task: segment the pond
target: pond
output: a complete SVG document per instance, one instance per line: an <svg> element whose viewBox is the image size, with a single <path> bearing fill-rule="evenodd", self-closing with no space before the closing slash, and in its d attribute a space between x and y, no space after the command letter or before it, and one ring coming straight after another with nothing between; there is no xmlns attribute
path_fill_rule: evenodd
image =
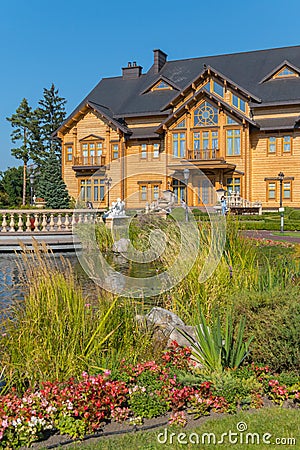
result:
<svg viewBox="0 0 300 450"><path fill-rule="evenodd" d="M25 292L24 284L22 282L22 267L23 261L21 255L1 253L0 256L0 315L2 316L5 310L16 300L23 300ZM87 275L81 266L76 254L72 252L62 253L58 252L52 254L54 264L60 266L62 258L70 263L73 270L83 289L84 294L91 299L96 298L99 292L99 288ZM143 277L147 278L156 273L156 268L148 264L136 264L120 256L109 254L107 258L108 263L117 271L123 274L134 277Z"/></svg>

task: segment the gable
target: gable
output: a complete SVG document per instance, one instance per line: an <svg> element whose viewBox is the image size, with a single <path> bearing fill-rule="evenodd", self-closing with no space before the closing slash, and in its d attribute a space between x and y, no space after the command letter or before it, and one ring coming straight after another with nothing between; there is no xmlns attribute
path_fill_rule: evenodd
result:
<svg viewBox="0 0 300 450"><path fill-rule="evenodd" d="M217 98L209 97L204 90L201 95L194 102L190 102L189 107L185 106L169 116L157 130L185 128L188 114L190 117L190 124L191 128L204 127L216 127L220 126L220 113L224 114L222 121L223 125L241 125L246 123L247 121L254 125L256 124L251 119L247 118L242 114L224 103L220 103Z"/></svg>
<svg viewBox="0 0 300 450"><path fill-rule="evenodd" d="M143 94L156 91L171 90L180 90L180 88L173 82L162 75L144 89L141 93L142 94Z"/></svg>
<svg viewBox="0 0 300 450"><path fill-rule="evenodd" d="M85 138L80 139L80 141L84 141L97 140L104 140L104 138L100 136L93 134L88 134L90 135L83 137Z"/></svg>
<svg viewBox="0 0 300 450"><path fill-rule="evenodd" d="M300 68L299 68L288 61L284 60L282 63L277 66L263 78L260 82L260 84L271 80L281 79L295 77L299 77L300 75Z"/></svg>

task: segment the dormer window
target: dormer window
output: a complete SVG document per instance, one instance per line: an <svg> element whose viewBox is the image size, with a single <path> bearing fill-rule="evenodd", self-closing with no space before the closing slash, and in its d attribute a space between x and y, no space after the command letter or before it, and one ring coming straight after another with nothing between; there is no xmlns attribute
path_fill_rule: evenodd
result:
<svg viewBox="0 0 300 450"><path fill-rule="evenodd" d="M293 77L298 77L299 75L294 71L287 66L284 66L280 71L275 74L273 78Z"/></svg>
<svg viewBox="0 0 300 450"><path fill-rule="evenodd" d="M164 80L160 80L152 89L153 90L171 90L173 89L172 86L171 86L166 82Z"/></svg>

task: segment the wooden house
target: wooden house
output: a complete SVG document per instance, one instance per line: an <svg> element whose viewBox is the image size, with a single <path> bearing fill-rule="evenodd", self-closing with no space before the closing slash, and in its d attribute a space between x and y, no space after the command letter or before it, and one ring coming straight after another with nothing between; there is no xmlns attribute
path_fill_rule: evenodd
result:
<svg viewBox="0 0 300 450"><path fill-rule="evenodd" d="M221 188L230 193L235 192L249 201L260 201L265 209L278 208L280 192L278 173L283 172L286 176L282 184L282 198L285 206L300 207L300 46L170 61L162 50L154 50L153 64L145 74L135 61L122 68L122 76L102 79L99 83L65 121L56 133L62 144L62 174L71 196L84 202L91 201L95 207L107 207L109 202L119 197L125 200L127 208L134 207L142 208L159 198L164 190L172 190L179 200L187 197L189 206L199 207L214 204L216 199L209 187L210 183L216 190ZM189 177L186 185L183 174L184 168L189 168Z"/></svg>

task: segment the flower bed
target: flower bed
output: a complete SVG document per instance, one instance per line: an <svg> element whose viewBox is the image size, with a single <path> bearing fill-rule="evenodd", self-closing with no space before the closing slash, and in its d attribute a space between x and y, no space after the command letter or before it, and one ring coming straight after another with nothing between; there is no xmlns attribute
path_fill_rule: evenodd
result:
<svg viewBox="0 0 300 450"><path fill-rule="evenodd" d="M79 380L71 378L65 382L50 383L46 382L38 391L27 390L21 397L14 391L0 397L0 449L16 449L43 438L46 432L58 432L78 438L97 430L110 421L123 421L130 420L134 423L139 423L145 418L157 417L167 412L171 412L169 424L186 424L186 414L191 414L195 417L207 415L212 411L219 412L233 412L239 407L262 407L264 395L274 403L282 405L288 398L296 407L300 402L300 383L290 376L289 386L285 385L270 373L268 367L248 366L236 371L229 371L219 374L205 375L195 368L187 348L181 349L174 341L171 348L163 354L161 362L150 361L133 366L123 362L118 372L112 373L108 371L95 375L84 373Z"/></svg>

